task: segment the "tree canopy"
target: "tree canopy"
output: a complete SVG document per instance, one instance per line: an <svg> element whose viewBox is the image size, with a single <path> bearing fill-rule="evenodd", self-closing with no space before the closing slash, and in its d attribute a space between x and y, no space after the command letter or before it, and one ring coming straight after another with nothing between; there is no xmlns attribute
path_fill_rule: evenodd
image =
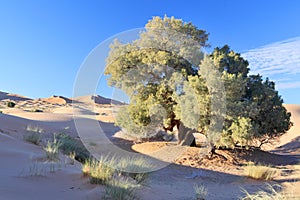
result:
<svg viewBox="0 0 300 200"><path fill-rule="evenodd" d="M161 129L172 131L175 126L180 130L179 126L205 134L214 147L224 147L233 148L237 146L248 146L259 145L286 132L291 127L290 115L284 107L282 99L275 89L275 83L268 79L264 80L261 75L249 75L248 62L240 54L233 51L226 45L221 48L215 48L213 52L207 55L203 54L203 48L208 46L208 33L198 28L191 23L186 23L179 19L165 17L154 17L145 25L145 31L140 33L139 38L129 43L122 43L116 40L111 45L106 67L105 74L109 75L108 84L124 91L130 98L130 103L119 110L116 123L127 131L144 137L154 135ZM258 145L252 142L258 140Z"/></svg>

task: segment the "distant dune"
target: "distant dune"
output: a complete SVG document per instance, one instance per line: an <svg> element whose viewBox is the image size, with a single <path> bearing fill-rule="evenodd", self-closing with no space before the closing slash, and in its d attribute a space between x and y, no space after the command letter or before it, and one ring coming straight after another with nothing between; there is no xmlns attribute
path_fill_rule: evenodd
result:
<svg viewBox="0 0 300 200"><path fill-rule="evenodd" d="M125 104L119 101L107 98L97 95L88 95L86 96L82 96L73 98L73 100L80 102L89 103L93 103L93 102L97 104L107 104L120 105Z"/></svg>
<svg viewBox="0 0 300 200"><path fill-rule="evenodd" d="M279 138L279 142L276 146L276 148L272 151L276 153L287 154L291 154L300 155L300 105L292 104L287 104L283 106L285 106L287 110L291 113L291 120L293 123L293 125L287 133L283 135Z"/></svg>
<svg viewBox="0 0 300 200"><path fill-rule="evenodd" d="M22 96L17 94L12 94L4 92L1 92L0 90L0 101L5 100L21 101L31 100L33 100L27 97Z"/></svg>
<svg viewBox="0 0 300 200"><path fill-rule="evenodd" d="M56 95L52 96L48 98L39 98L38 100L44 101L49 103L56 104L63 104L72 103L72 100L68 98L61 96L54 96Z"/></svg>

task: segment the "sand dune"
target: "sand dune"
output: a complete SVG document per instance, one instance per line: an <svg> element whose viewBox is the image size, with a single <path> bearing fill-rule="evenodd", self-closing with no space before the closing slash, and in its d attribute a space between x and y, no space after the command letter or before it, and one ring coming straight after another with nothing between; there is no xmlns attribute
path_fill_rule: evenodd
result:
<svg viewBox="0 0 300 200"><path fill-rule="evenodd" d="M40 127L43 131L42 136L49 139L53 134L63 130L67 134L78 137L74 123L73 117L86 117L93 116L107 132L116 132L118 128L113 126L114 117L110 100L99 96L94 97L90 96L81 97L73 99L78 103L73 109L69 99L62 97L54 97L33 100L16 95L2 94L3 98L1 102L7 101L5 95L14 98L17 103L16 108L1 108L0 119L0 154L1 158L0 167L0 200L47 199L101 199L105 190L104 186L94 185L89 184L88 180L82 176L80 163L71 164L67 156L61 155L59 163L53 163L54 171L49 171L51 163L45 161L45 152L42 147L27 143L23 140L23 136L26 132L27 125ZM180 160L183 160L186 166L174 164L151 174L147 181L147 185L138 190L139 196L143 199L190 199L194 197L193 188L194 184L204 184L208 189L208 199L235 199L242 194L240 186L253 193L264 186L264 182L246 179L241 174L237 166L225 166L221 171L215 166L204 169L193 166L189 159L193 154L188 154ZM300 155L300 147L299 143L300 133L300 105L284 105L292 114L293 127L279 139L278 143L268 150L279 154ZM300 178L291 175L278 177L279 182L288 187L292 185L289 181L293 179L298 183ZM165 146L158 143L145 143L140 146L151 145L144 149L154 152ZM43 108L45 112L27 112L33 108ZM139 145L133 145L133 149L138 151ZM90 102L91 104L84 106L83 102ZM226 170L237 172L235 174L226 172ZM290 166L284 166L288 171ZM94 100L96 101L96 105L92 105ZM108 134L109 138L114 134Z"/></svg>
<svg viewBox="0 0 300 200"><path fill-rule="evenodd" d="M51 96L53 97L46 98L42 98L38 99L38 100L46 102L53 104L59 104L64 105L62 104L72 103L72 100L68 98L61 96Z"/></svg>
<svg viewBox="0 0 300 200"><path fill-rule="evenodd" d="M280 137L278 142L277 143L276 142L274 147L271 147L272 152L283 154L287 154L300 155L300 105L295 105L291 104L289 105L285 105L286 109L291 113L291 120L293 123L293 125L288 132Z"/></svg>
<svg viewBox="0 0 300 200"><path fill-rule="evenodd" d="M123 104L122 102L115 100L107 98L97 95L89 95L85 96L82 96L73 98L73 100L80 102L88 103L105 104L110 104L119 105Z"/></svg>
<svg viewBox="0 0 300 200"><path fill-rule="evenodd" d="M98 199L98 196L103 192L103 188L92 186L93 185L88 184L88 180L82 177L79 162L74 165L66 163L56 164L58 163L52 164L54 167L53 171L49 171L51 163L43 162L37 162L36 159L45 157L45 154L41 147L32 145L18 140L14 140L0 135L0 154L1 158L0 167L0 200L24 200L30 199L34 200L43 199L47 200L58 199Z"/></svg>
<svg viewBox="0 0 300 200"><path fill-rule="evenodd" d="M4 92L1 92L0 90L0 100L9 100L18 101L33 100L27 97L22 96L17 94L12 94Z"/></svg>

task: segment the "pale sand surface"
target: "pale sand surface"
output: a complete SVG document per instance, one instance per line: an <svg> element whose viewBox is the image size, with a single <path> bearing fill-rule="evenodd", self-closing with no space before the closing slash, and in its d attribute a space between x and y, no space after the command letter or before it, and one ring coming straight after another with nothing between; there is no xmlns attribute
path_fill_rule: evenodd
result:
<svg viewBox="0 0 300 200"><path fill-rule="evenodd" d="M28 99L17 95L13 95L18 105L32 105L27 107L6 108L4 103L8 95L1 93L2 105L0 109L5 114L0 114L0 200L43 199L101 199L104 193L105 187L103 186L89 184L88 180L81 175L81 164L76 161L74 166L70 164L67 156L61 155L60 162L55 164L55 172L50 172L50 164L44 161L45 153L42 147L27 143L22 139L28 125L41 127L45 138L50 138L52 134L61 131L76 137L77 135L73 120L73 108L68 104L57 105L60 102L55 102L56 98L52 98L50 103L45 101ZM265 182L250 179L243 176L240 168L234 165L214 166L206 167L202 165L197 166L193 156L199 149L190 148L184 156L164 169L151 173L144 186L137 190L138 195L143 199L192 199L194 195L193 185L202 183L208 190L207 199L236 199L242 195L241 186L250 192L254 192L265 187ZM292 114L292 120L295 124L290 131L281 137L278 143L267 150L280 154L300 156L300 147L299 143L300 133L300 105L285 105ZM105 104L98 104L94 110L90 111L75 109L76 114L82 116L93 115L97 120L101 120L101 126L112 135L118 130L112 124L114 119L111 109L111 105ZM272 182L281 184L288 190L299 194L300 186L299 165L287 164L279 167L286 171L292 171L292 173L283 173ZM150 142L134 145L131 149L147 154L157 151L166 146L165 142ZM35 107L47 107L47 111L39 113L23 111ZM40 168L40 176L35 175L37 170L32 170L37 164ZM79 100L88 100L88 96Z"/></svg>

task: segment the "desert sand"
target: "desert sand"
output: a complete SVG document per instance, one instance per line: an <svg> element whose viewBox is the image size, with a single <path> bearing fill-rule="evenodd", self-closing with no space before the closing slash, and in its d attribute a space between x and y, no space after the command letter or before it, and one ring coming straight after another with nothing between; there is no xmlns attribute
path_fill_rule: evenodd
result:
<svg viewBox="0 0 300 200"><path fill-rule="evenodd" d="M120 130L113 125L114 120L113 107L108 99L99 96L91 98L91 96L74 99L77 103L87 102L94 107L92 111L78 107L72 108L72 99L58 96L38 99L32 99L18 95L1 92L0 97L0 143L0 153L1 157L0 168L0 200L46 199L102 199L106 186L90 184L88 179L81 174L81 163L72 160L66 155L61 154L58 162L49 162L45 159L46 155L42 144L36 145L24 141L23 136L29 126L42 128L42 138L46 140L52 138L54 133L64 132L75 138L78 136L73 120L75 112L77 118L90 116L97 120L106 131L111 133L107 136L117 143L123 141L112 137ZM143 186L137 189L138 196L142 199L150 200L155 199L159 200L172 199L195 199L193 185L198 184L203 185L208 189L207 199L237 199L243 196L242 187L251 193L266 188L266 183L282 185L286 193L293 192L296 200L300 198L300 105L285 105L288 111L292 113L292 119L294 126L275 143L266 147L266 152L254 152L243 155L243 152L238 152L236 157L228 152L227 159L218 159L210 160L200 157L201 149L191 147L180 157L163 169L150 173ZM255 180L244 176L242 166L236 163L246 163L259 158L264 162L271 164L282 171L273 181ZM127 149L145 154L150 154L166 146L167 142L150 142L133 144L128 141ZM7 108L6 103L11 100L17 104L14 108ZM114 102L115 106L121 102ZM41 112L35 112L37 108ZM94 99L96 104L92 105Z"/></svg>

